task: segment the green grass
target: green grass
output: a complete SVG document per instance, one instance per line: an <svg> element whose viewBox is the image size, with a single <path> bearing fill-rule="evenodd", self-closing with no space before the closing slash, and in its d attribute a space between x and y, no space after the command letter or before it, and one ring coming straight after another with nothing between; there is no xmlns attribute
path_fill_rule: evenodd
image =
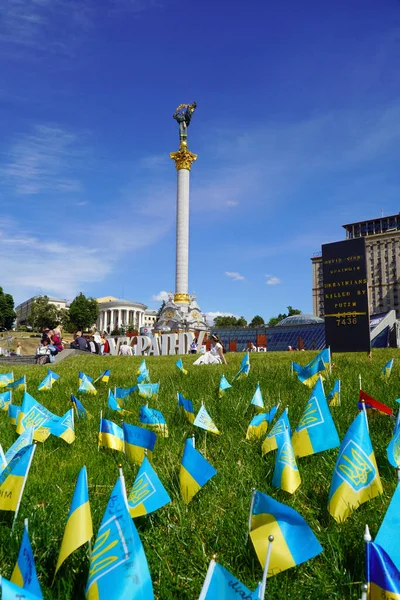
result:
<svg viewBox="0 0 400 600"><path fill-rule="evenodd" d="M149 405L162 410L169 427L169 439L157 439L152 462L172 500L171 504L150 515L135 520L148 559L156 599L198 599L209 561L214 553L218 553L218 561L252 590L263 575L252 546L245 543L252 486L297 509L310 525L324 548L324 552L312 560L269 579L267 597L297 600L322 598L339 599L360 597L360 584L364 579L363 529L367 522L375 536L396 485L396 473L386 459L386 447L392 434L393 420L382 415L370 420L370 432L384 489L383 495L359 507L344 524L338 525L327 512L327 498L338 449L297 460L303 482L293 496L271 486L275 453L261 457L260 444L245 441L246 428L254 413L249 404L258 381L268 409L281 398L282 406L288 405L292 428L298 424L310 391L290 374L290 362L293 357L305 365L314 353L252 354L249 378L235 383L222 399L217 398L218 380L224 372L229 382L238 369L242 354L227 354L228 366L191 367L194 356L183 357L184 366L190 370L186 377L175 368L176 357L146 357L152 380L161 382L159 399ZM77 475L83 464L87 466L90 498L95 536L118 472L118 463L122 463L128 490L139 468L130 464L123 454L97 448L98 417L101 410L106 411L108 384L100 383L98 396L78 395L94 419L75 422L76 440L71 446L53 436L37 447L14 532L10 538L10 527L0 526L0 573L9 579L17 557L24 519L29 518L29 531L39 577L45 599L83 599L89 564L86 547L78 550L63 565L52 588L51 583ZM334 369L324 388L330 390L336 377L342 380L342 405L332 409L341 440L357 412L358 376L360 372L365 391L395 409L399 390L399 370L396 361L388 385L379 378L382 365L393 356L400 357L397 350L374 351L372 360L361 354L334 355ZM136 382L136 370L141 358L87 357L64 361L53 369L62 377L49 392L37 392L37 387L48 367L14 367L16 379L26 373L29 393L59 416L70 408L70 393L77 393L79 369L96 378L104 369L111 369L110 386L128 387ZM195 428L197 447L219 472L195 497L188 507L182 502L179 490L179 470L185 438L195 430L177 412L176 391L192 400L197 410L203 402L223 435L216 436ZM15 428L9 424L6 413L0 413L0 441L6 450L16 438ZM126 417L127 422L139 424L139 407L142 401L135 393L127 402L132 414ZM14 403L21 403L23 392L15 392ZM0 364L0 374L10 368Z"/></svg>

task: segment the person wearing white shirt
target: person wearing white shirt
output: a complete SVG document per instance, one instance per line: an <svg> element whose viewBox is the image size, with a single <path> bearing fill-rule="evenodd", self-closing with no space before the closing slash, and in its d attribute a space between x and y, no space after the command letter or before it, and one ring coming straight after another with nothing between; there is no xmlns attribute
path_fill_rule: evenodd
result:
<svg viewBox="0 0 400 600"><path fill-rule="evenodd" d="M132 350L130 346L128 346L126 341L125 340L121 346L120 345L119 355L124 356L132 356Z"/></svg>

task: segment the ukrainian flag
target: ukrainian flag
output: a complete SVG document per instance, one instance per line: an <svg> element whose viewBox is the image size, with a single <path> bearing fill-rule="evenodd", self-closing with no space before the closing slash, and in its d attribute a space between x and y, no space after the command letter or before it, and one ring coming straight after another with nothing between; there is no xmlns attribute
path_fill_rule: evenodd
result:
<svg viewBox="0 0 400 600"><path fill-rule="evenodd" d="M392 369L394 361L394 359L391 359L383 368L381 374L381 378L385 380L387 382L391 374Z"/></svg>
<svg viewBox="0 0 400 600"><path fill-rule="evenodd" d="M339 406L340 404L340 394L341 382L338 378L338 380L336 380L332 390L327 397L327 401L329 402L329 406Z"/></svg>
<svg viewBox="0 0 400 600"><path fill-rule="evenodd" d="M226 379L224 375L222 375L222 376L219 383L219 389L218 394L220 398L225 394L225 390L230 388L232 387Z"/></svg>
<svg viewBox="0 0 400 600"><path fill-rule="evenodd" d="M50 435L49 423L59 418L33 398L29 393L25 392L23 398L21 410L18 415L18 419L16 432L19 434L23 433L27 428L34 427L34 440L44 442Z"/></svg>
<svg viewBox="0 0 400 600"><path fill-rule="evenodd" d="M24 375L24 376L17 380L13 382L8 383L6 387L9 389L18 390L22 390L26 391L26 375Z"/></svg>
<svg viewBox="0 0 400 600"><path fill-rule="evenodd" d="M79 473L72 500L58 558L54 577L64 561L77 549L90 540L93 536L93 529L88 490L88 483L86 466L83 466Z"/></svg>
<svg viewBox="0 0 400 600"><path fill-rule="evenodd" d="M394 468L400 468L400 413L399 411L392 438L388 446L387 451L387 456L390 463Z"/></svg>
<svg viewBox="0 0 400 600"><path fill-rule="evenodd" d="M11 373L0 374L0 388L7 387L10 382L11 384L14 380L14 376L13 372L9 372Z"/></svg>
<svg viewBox="0 0 400 600"><path fill-rule="evenodd" d="M398 484L393 495L390 503L375 539L375 543L385 550L385 551L390 557L397 569L400 570L400 547L398 541L397 531L399 530L400 518L400 484Z"/></svg>
<svg viewBox="0 0 400 600"><path fill-rule="evenodd" d="M8 416L11 424L15 426L17 425L19 413L21 412L21 407L19 406L14 405L10 403L8 406Z"/></svg>
<svg viewBox="0 0 400 600"><path fill-rule="evenodd" d="M216 434L220 436L220 432L217 428L206 409L203 403L200 409L196 416L195 421L194 419L193 425Z"/></svg>
<svg viewBox="0 0 400 600"><path fill-rule="evenodd" d="M72 407L64 416L59 418L54 424L52 423L50 427L51 434L64 440L69 444L73 443L75 441L74 420L74 411Z"/></svg>
<svg viewBox="0 0 400 600"><path fill-rule="evenodd" d="M255 415L251 421L248 427L246 437L247 440L258 440L262 438L266 433L268 429L268 413L260 413Z"/></svg>
<svg viewBox="0 0 400 600"><path fill-rule="evenodd" d="M171 502L170 498L147 457L145 455L133 485L128 495L128 506L130 514L132 518L139 517L153 512Z"/></svg>
<svg viewBox="0 0 400 600"><path fill-rule="evenodd" d="M210 563L204 583L198 600L237 600L241 599L248 600L259 600L259 585L253 593L241 582L234 577L231 573L212 559Z"/></svg>
<svg viewBox="0 0 400 600"><path fill-rule="evenodd" d="M5 458L6 464L9 464L14 457L20 450L26 446L33 444L33 435L34 431L33 428L28 428L22 433L7 451L4 458Z"/></svg>
<svg viewBox="0 0 400 600"><path fill-rule="evenodd" d="M321 358L316 362L315 362L309 366L305 367L302 371L298 373L298 378L301 382L309 387L313 387L321 375L323 377L326 370L325 364Z"/></svg>
<svg viewBox="0 0 400 600"><path fill-rule="evenodd" d="M113 422L109 420L101 418L100 423L100 427L98 439L98 446L106 447L111 449L116 450L123 452L124 450L124 436L123 429Z"/></svg>
<svg viewBox="0 0 400 600"><path fill-rule="evenodd" d="M31 464L36 445L32 444L23 448L18 452L0 475L0 510L9 511L16 511L23 493L24 488Z"/></svg>
<svg viewBox="0 0 400 600"><path fill-rule="evenodd" d="M241 365L239 370L233 380L234 381L242 379L248 376L250 369L250 357L248 351L243 358L241 362Z"/></svg>
<svg viewBox="0 0 400 600"><path fill-rule="evenodd" d="M318 363L321 359L324 364L327 370L330 365L331 361L331 357L330 348L326 348L320 352L307 366L311 366L317 363Z"/></svg>
<svg viewBox="0 0 400 600"><path fill-rule="evenodd" d="M296 463L296 459L288 429L286 429L283 435L277 436L278 451L277 452L274 472L272 481L272 485L289 493L293 494L300 485L301 483L301 477Z"/></svg>
<svg viewBox="0 0 400 600"><path fill-rule="evenodd" d="M139 366L137 371L136 374L139 375L144 371L147 371L146 361L144 360L143 359Z"/></svg>
<svg viewBox="0 0 400 600"><path fill-rule="evenodd" d="M192 439L187 439L185 445L180 472L180 487L182 496L185 503L188 505L194 496L217 472L211 464L201 455L199 451L194 448Z"/></svg>
<svg viewBox="0 0 400 600"><path fill-rule="evenodd" d="M155 383L153 384L150 383L146 384L138 384L139 395L142 397L147 398L157 398L159 391L159 383Z"/></svg>
<svg viewBox="0 0 400 600"><path fill-rule="evenodd" d="M259 384L257 384L256 390L250 404L254 406L258 412L264 412L265 408Z"/></svg>
<svg viewBox="0 0 400 600"><path fill-rule="evenodd" d="M19 552L18 558L11 577L11 582L17 585L24 590L28 592L38 599L42 600L43 598L37 575L33 553L29 538L27 526L27 522L25 522L23 535ZM25 596L19 596L23 598Z"/></svg>
<svg viewBox="0 0 400 600"><path fill-rule="evenodd" d="M288 418L287 409L285 409L280 418L276 422L271 431L267 436L264 441L262 445L262 454L263 456L271 450L275 450L278 446L277 441L277 437L285 433L288 428L290 436L290 426Z"/></svg>
<svg viewBox="0 0 400 600"><path fill-rule="evenodd" d="M183 412L186 417L189 423L193 424L195 418L193 405L191 401L192 400L185 399L178 391L177 395L178 403L178 408L180 408Z"/></svg>
<svg viewBox="0 0 400 600"><path fill-rule="evenodd" d="M107 383L109 382L110 374L110 370L105 370L97 379L92 382L95 383L100 380L105 383Z"/></svg>
<svg viewBox="0 0 400 600"><path fill-rule="evenodd" d="M47 375L39 385L38 387L38 391L43 391L50 390L52 387L54 382L58 380L60 377L59 375L53 372L49 369Z"/></svg>
<svg viewBox="0 0 400 600"><path fill-rule="evenodd" d="M7 465L7 461L6 461L3 449L0 443L0 476L2 472L3 472Z"/></svg>
<svg viewBox="0 0 400 600"><path fill-rule="evenodd" d="M93 378L90 377L83 373L84 372L79 371L79 376L78 374L79 382L79 386L81 385L84 378L86 378L89 382L93 383Z"/></svg>
<svg viewBox="0 0 400 600"><path fill-rule="evenodd" d="M124 422L123 425L123 432L125 444L125 453L130 460L135 464L141 464L146 454L151 459L157 437L154 432L138 426L130 425Z"/></svg>
<svg viewBox="0 0 400 600"><path fill-rule="evenodd" d="M119 388L115 387L114 390L114 395L117 400L119 399L123 399L125 398L138 389L137 385L131 387L126 389L122 388Z"/></svg>
<svg viewBox="0 0 400 600"><path fill-rule="evenodd" d="M144 550L139 536L133 521L128 511L124 479L120 477L113 489L99 529L92 553L86 592L86 600L116 600L131 599L154 600L151 578Z"/></svg>
<svg viewBox="0 0 400 600"><path fill-rule="evenodd" d="M71 401L76 409L78 417L79 418L92 418L92 415L86 411L85 407L83 405L75 396L71 394Z"/></svg>
<svg viewBox="0 0 400 600"><path fill-rule="evenodd" d="M138 375L137 379L137 383L140 384L145 384L150 383L150 375L148 370L146 369Z"/></svg>
<svg viewBox="0 0 400 600"><path fill-rule="evenodd" d="M369 586L369 592L368 596L369 600L400 600L400 573L391 559L384 549L376 543L370 542L366 543L367 561L367 582Z"/></svg>
<svg viewBox="0 0 400 600"><path fill-rule="evenodd" d="M144 424L150 429L160 435L161 437L168 438L168 427L166 423L165 419L161 412L155 409L151 409L146 405L140 407L140 423Z"/></svg>
<svg viewBox="0 0 400 600"><path fill-rule="evenodd" d="M13 391L9 390L2 393L0 393L0 411L3 411L8 412L9 405L12 403L12 392Z"/></svg>
<svg viewBox="0 0 400 600"><path fill-rule="evenodd" d="M108 399L108 408L115 411L119 412L121 414L128 412L123 409L119 404L115 396L111 390L109 388Z"/></svg>
<svg viewBox="0 0 400 600"><path fill-rule="evenodd" d="M274 543L268 570L268 577L272 576L303 563L320 554L323 549L311 529L301 515L292 508L275 500L263 493L256 491L253 499L250 536L261 566L264 567L267 553L269 534L274 536Z"/></svg>
<svg viewBox="0 0 400 600"><path fill-rule="evenodd" d="M185 369L184 370L183 364L181 359L178 359L176 363L177 368L185 375L189 372Z"/></svg>
<svg viewBox="0 0 400 600"><path fill-rule="evenodd" d="M326 400L321 380L319 379L313 389L311 395L299 424L293 435L292 442L295 455L301 457L310 455L328 450L340 446L340 440L332 417Z"/></svg>
<svg viewBox="0 0 400 600"><path fill-rule="evenodd" d="M97 390L96 389L89 378L85 375L83 373L83 377L79 386L78 391L79 392L87 393L95 395L97 394Z"/></svg>
<svg viewBox="0 0 400 600"><path fill-rule="evenodd" d="M2 591L2 600L16 600L20 599L29 600L38 600L38 597L23 589L11 582L0 576L0 583Z"/></svg>
<svg viewBox="0 0 400 600"><path fill-rule="evenodd" d="M350 515L353 510L363 503L382 493L382 487L369 434L365 415L362 410L355 419L344 437L334 471L328 498L328 511L337 522L342 522Z"/></svg>

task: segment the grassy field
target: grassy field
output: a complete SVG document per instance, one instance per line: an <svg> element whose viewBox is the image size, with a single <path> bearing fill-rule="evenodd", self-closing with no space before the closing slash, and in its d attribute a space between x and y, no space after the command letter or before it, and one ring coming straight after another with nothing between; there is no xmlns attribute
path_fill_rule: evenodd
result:
<svg viewBox="0 0 400 600"><path fill-rule="evenodd" d="M146 358L152 381L161 381L159 398L149 406L162 410L167 421L170 435L168 439L157 439L152 462L172 500L171 504L150 515L135 520L148 559L156 599L198 599L210 558L217 551L219 562L252 590L263 575L250 542L245 546L251 491L254 487L295 508L309 522L325 551L309 562L268 579L267 597L296 600L324 598L337 599L360 598L360 584L364 579L363 529L367 522L374 538L396 485L396 474L386 458L386 447L392 435L393 420L382 415L370 420L370 432L385 494L359 507L344 524L338 525L327 512L327 498L338 449L297 460L303 482L293 496L271 486L275 457L274 451L261 458L260 443L251 443L245 440L247 426L254 413L249 404L258 381L268 410L281 397L282 406L288 406L292 429L297 425L311 391L290 374L290 362L293 357L303 364L311 360L313 352L252 354L249 378L235 383L222 400L217 397L218 382L223 373L229 381L238 370L242 354L227 354L228 366L190 367L194 357L183 357L184 366L190 370L186 377L175 368L176 357ZM0 573L9 579L17 557L24 519L29 517L29 531L44 599L78 600L84 597L89 562L86 548L80 549L65 562L51 588L51 583L76 478L82 465L87 465L90 497L95 536L118 472L118 463L122 463L128 490L139 468L130 464L122 453L97 449L98 416L106 411L108 384L99 383L97 396L78 395L94 419L75 422L76 440L71 446L52 436L43 444L38 444L13 535L7 526L0 526ZM395 350L373 351L372 360L365 355L334 355L332 373L324 387L328 393L337 377L342 381L342 405L332 409L341 440L357 412L358 374L362 376L363 390L397 410L396 399L399 395L399 362L395 363L388 385L379 378L385 361L400 354ZM37 386L46 373L47 367L14 367L15 379L26 373L29 393L59 416L70 408L70 393L77 393L79 369L96 378L104 369L111 369L110 386L128 387L135 384L139 357L88 357L64 361L53 369L62 377L49 392L37 392ZM177 412L177 391L192 400L197 410L203 402L223 435L207 434L196 428L196 446L219 472L186 507L179 492L179 470L185 438L194 430ZM8 424L7 413L0 413L0 441L6 450L16 438L15 428ZM142 401L135 393L128 401L128 408L134 412L126 417L127 422L139 425L139 408ZM14 403L21 404L22 392L15 392ZM10 370L0 361L0 374ZM115 412L110 418L118 422Z"/></svg>

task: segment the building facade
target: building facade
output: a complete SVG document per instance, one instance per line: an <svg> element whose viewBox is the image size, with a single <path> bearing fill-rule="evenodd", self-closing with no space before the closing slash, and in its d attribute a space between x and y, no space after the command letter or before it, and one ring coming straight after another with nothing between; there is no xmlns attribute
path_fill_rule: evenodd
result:
<svg viewBox="0 0 400 600"><path fill-rule="evenodd" d="M365 237L369 304L370 315L377 314L395 310L397 317L400 317L400 212L399 214L372 220L343 225L348 240L358 237ZM324 317L324 305L322 255L311 257L313 282L312 290L313 300L313 315Z"/></svg>
<svg viewBox="0 0 400 600"><path fill-rule="evenodd" d="M16 315L16 326L25 325L27 324L32 311L32 307L36 299L44 295L39 295L31 298L18 305L15 309ZM67 300L49 296L48 297L49 304L55 305L57 309L67 309Z"/></svg>
<svg viewBox="0 0 400 600"><path fill-rule="evenodd" d="M145 311L144 318L144 326L148 328L153 328L158 318L158 311L156 310L152 310L148 309Z"/></svg>
<svg viewBox="0 0 400 600"><path fill-rule="evenodd" d="M115 330L132 326L135 330L145 325L145 313L147 306L141 303L117 298L110 296L109 297L97 299L99 306L99 315L96 326L99 331L106 331L110 333Z"/></svg>

